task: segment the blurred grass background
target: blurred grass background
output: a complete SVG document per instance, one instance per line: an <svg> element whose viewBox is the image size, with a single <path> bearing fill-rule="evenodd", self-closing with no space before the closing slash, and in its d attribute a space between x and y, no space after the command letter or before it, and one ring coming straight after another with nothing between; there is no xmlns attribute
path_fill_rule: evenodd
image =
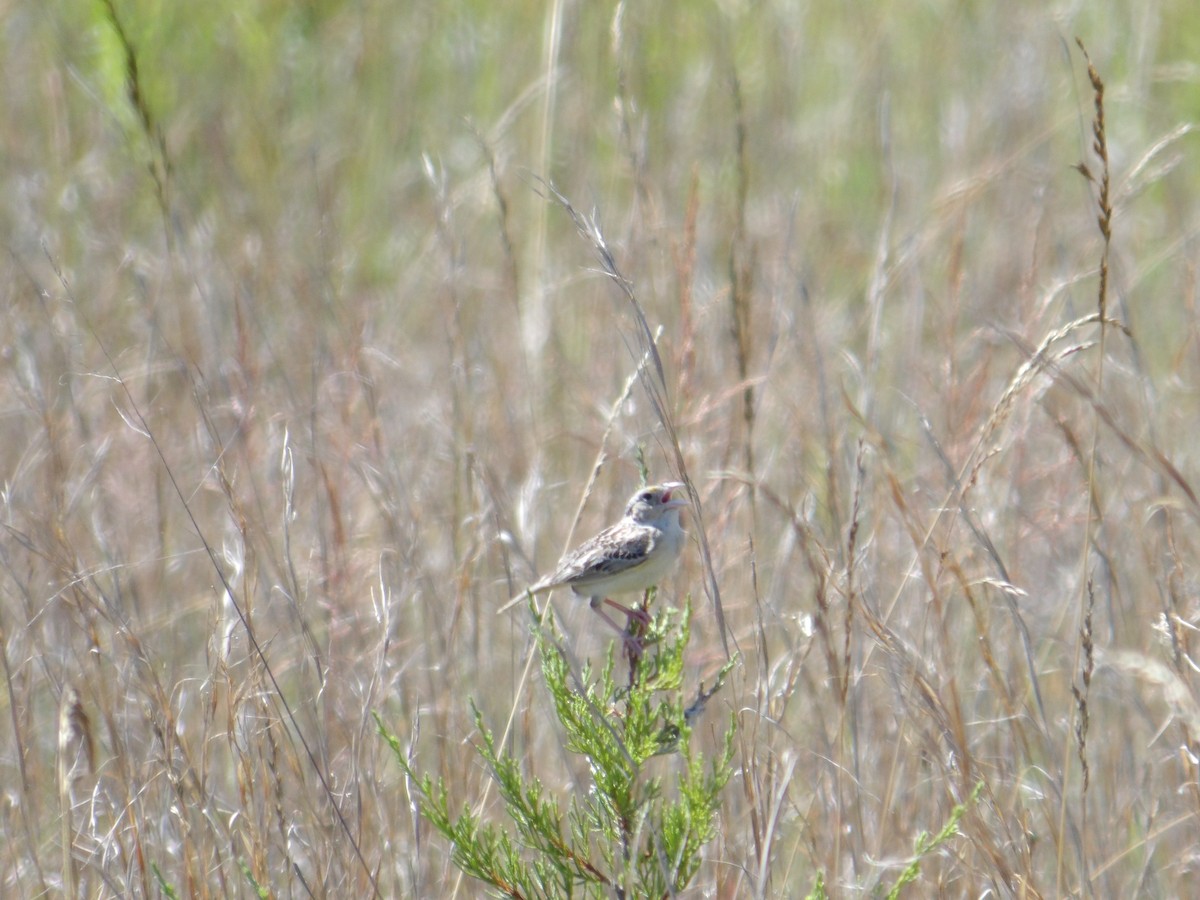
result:
<svg viewBox="0 0 1200 900"><path fill-rule="evenodd" d="M835 897L868 894L896 879L921 831L936 832L978 781L986 786L952 844L924 861L915 896L1189 896L1198 882L1197 691L1197 265L1200 26L1191 3L480 3L99 1L73 4L7 3L2 14L3 393L0 608L5 684L1 746L4 895L250 896L257 881L277 896L475 896L413 813L403 779L369 721L373 709L411 738L417 765L449 777L457 804L483 794L468 699L497 725L517 710L514 748L563 793L584 783L549 728L544 690L520 679L529 645L523 613L491 614L563 551L614 405L638 361L628 309L540 178L596 217L660 339L680 447L697 489L731 637L745 657L713 713L716 731L732 708L743 730L721 830L698 880L702 896L802 896L821 872ZM655 419L639 387L619 409L576 539L614 519L637 482L637 447L661 481L674 474ZM1108 313L1123 329L1095 324L1100 236L1092 145L1093 93L1074 36L1083 37L1103 80L1114 211ZM694 675L708 679L724 657L694 545L664 597L695 597ZM598 657L611 637L565 596L555 601L583 655ZM273 683L248 642L248 626L272 666Z"/></svg>

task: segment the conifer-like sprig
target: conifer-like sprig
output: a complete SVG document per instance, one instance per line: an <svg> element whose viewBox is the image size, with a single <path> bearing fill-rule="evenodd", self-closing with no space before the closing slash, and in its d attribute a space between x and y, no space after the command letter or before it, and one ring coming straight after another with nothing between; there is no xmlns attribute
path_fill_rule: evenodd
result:
<svg viewBox="0 0 1200 900"><path fill-rule="evenodd" d="M586 760L588 790L568 801L565 811L534 773L524 772L518 759L500 749L478 710L473 707L480 740L476 750L494 778L508 823L485 823L466 806L454 816L445 780L417 775L399 740L376 721L409 779L425 819L450 842L452 860L462 871L506 897L669 897L686 887L701 864L701 848L715 836L721 791L732 774L734 723L732 716L717 756L707 760L691 745L694 722L705 702L719 690L735 659L725 664L710 689L698 688L694 698L684 699L684 654L690 635L690 607L656 614L647 630L649 652L632 662L628 684L618 684L613 646L598 672L588 665L574 675L551 624L536 635L544 679L568 750ZM652 758L676 754L678 759L647 765Z"/></svg>

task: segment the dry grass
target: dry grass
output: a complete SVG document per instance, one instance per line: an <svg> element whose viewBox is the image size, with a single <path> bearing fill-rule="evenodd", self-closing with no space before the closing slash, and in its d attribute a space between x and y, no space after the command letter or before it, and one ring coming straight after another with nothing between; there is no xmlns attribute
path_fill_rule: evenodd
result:
<svg viewBox="0 0 1200 900"><path fill-rule="evenodd" d="M404 781L370 720L374 709L412 742L417 768L447 777L457 802L478 802L489 782L472 749L471 697L545 780L570 792L583 784L552 728L521 613L492 614L579 535L612 519L637 478L641 451L653 478L687 474L699 500L691 551L665 595L696 598L693 677L707 680L734 647L745 660L709 708L715 733L733 709L742 727L720 833L698 878L703 896L799 897L822 872L833 896L868 894L897 880L921 831L936 833L981 782L956 838L925 859L909 896L1189 896L1200 866L1197 657L1200 538L1197 316L1196 24L1189 3L1103 4L1045 12L1043 4L887 4L869 21L836 5L567 4L505 13L452 4L162 5L116 0L57 11L19 3L4 16L3 278L0 587L4 723L0 733L3 896L251 896L255 881L276 896L476 896L413 812ZM602 230L644 322L559 203L546 199L548 183ZM611 636L565 596L555 601L580 655L600 655ZM657 328L661 368L631 382Z"/></svg>

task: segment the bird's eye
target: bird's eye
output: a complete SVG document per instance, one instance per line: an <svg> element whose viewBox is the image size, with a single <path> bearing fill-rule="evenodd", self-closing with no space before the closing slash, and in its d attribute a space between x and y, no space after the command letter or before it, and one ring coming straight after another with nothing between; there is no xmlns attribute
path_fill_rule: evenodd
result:
<svg viewBox="0 0 1200 900"><path fill-rule="evenodd" d="M652 492L648 491L644 491L640 496L639 499L644 502L650 502L653 498Z"/></svg>

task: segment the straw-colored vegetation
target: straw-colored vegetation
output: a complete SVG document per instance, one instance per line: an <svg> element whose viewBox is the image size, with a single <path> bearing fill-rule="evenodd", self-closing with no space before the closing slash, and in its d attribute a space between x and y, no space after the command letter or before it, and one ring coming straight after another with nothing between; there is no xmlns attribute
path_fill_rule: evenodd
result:
<svg viewBox="0 0 1200 900"><path fill-rule="evenodd" d="M730 777L687 893L721 897L863 896L1189 896L1200 868L1200 443L1200 163L1200 23L1190 0L1081 3L470 3L16 1L2 15L0 429L1 892L2 896L479 897L485 888L453 867L451 847L417 811L417 789L376 727L377 713L413 771L444 779L450 807L507 826L473 714L565 808L588 791L589 768L568 747L531 641L528 609L493 612L585 536L616 518L645 466L652 480L686 479L694 491L685 559L655 604L694 608L680 691L696 697L734 652L741 657L692 725L691 748L714 761L736 722ZM581 603L562 592L552 600L573 659L601 662L615 636ZM645 763L669 791L685 773L679 752Z"/></svg>

